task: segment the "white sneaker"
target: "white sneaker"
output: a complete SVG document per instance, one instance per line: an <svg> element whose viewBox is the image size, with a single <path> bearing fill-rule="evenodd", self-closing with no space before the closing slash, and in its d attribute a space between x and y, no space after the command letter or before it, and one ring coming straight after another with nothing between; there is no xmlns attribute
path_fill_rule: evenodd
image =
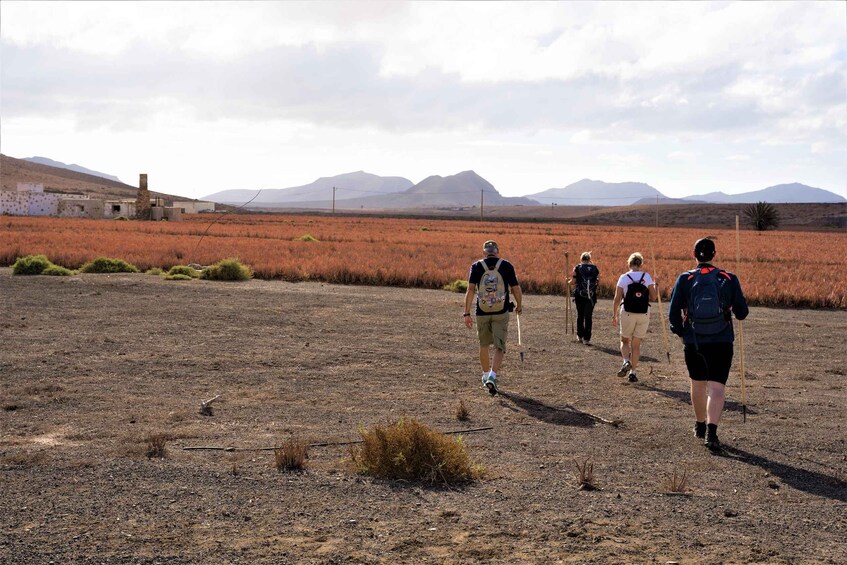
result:
<svg viewBox="0 0 847 565"><path fill-rule="evenodd" d="M589 346L591 345L591 342L589 340L585 340L583 341L584 345Z"/></svg>
<svg viewBox="0 0 847 565"><path fill-rule="evenodd" d="M631 368L632 366L630 361L626 359L623 363L620 370L617 372L618 377L625 377Z"/></svg>
<svg viewBox="0 0 847 565"><path fill-rule="evenodd" d="M496 377L489 376L485 383L486 388L487 388L490 395L493 396L497 394L498 392L496 384Z"/></svg>
<svg viewBox="0 0 847 565"><path fill-rule="evenodd" d="M584 341L582 337L579 337L578 339L579 343L584 343Z"/></svg>

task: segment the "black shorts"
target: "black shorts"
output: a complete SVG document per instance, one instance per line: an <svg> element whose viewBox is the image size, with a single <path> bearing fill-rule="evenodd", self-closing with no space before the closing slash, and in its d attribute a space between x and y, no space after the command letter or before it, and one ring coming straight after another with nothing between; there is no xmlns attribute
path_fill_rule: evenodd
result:
<svg viewBox="0 0 847 565"><path fill-rule="evenodd" d="M691 379L698 381L714 381L725 385L729 375L733 354L733 343L701 343L697 348L692 344L686 344L684 348L685 362Z"/></svg>

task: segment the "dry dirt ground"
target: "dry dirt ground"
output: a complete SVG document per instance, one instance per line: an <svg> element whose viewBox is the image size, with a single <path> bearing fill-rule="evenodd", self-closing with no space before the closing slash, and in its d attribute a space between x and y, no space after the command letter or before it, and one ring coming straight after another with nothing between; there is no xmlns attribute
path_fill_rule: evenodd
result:
<svg viewBox="0 0 847 565"><path fill-rule="evenodd" d="M439 291L337 286L314 283L171 281L144 275L22 277L0 268L0 563L846 563L847 533L845 386L847 312L754 308L745 324L748 407L746 424L742 422L738 371L731 376L727 409L719 432L732 456L714 456L694 439L680 344L672 341L668 365L656 316L645 347L638 385L616 377L619 360L607 302L598 305L595 347L581 346L565 334L565 301L562 297L527 296L522 321L526 360L521 364L513 343L502 376L503 396L491 397L481 388L474 335L461 324L462 295ZM294 436L317 443L357 440L357 427L392 421L407 415L442 431L493 427L463 435L472 459L486 469L484 478L471 484L436 487L357 476L349 466L347 446L312 447L305 472L280 474L272 465L273 452L264 450ZM593 462L597 491L577 490L573 474L576 460ZM156 433L169 434L165 458L146 458L144 437ZM667 495L665 483L674 472L686 472L691 490L685 495ZM198 402L220 394L211 417L198 414ZM470 422L456 420L459 399L469 408ZM190 446L237 447L239 451L183 450ZM587 413L623 422L616 427L593 420Z"/></svg>

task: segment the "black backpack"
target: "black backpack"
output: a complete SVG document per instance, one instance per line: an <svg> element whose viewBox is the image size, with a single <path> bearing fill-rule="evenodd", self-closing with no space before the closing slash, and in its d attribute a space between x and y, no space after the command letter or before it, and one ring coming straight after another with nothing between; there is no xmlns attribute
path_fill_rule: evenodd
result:
<svg viewBox="0 0 847 565"><path fill-rule="evenodd" d="M689 279L694 281L691 287L687 319L696 334L703 335L714 335L723 331L730 324L729 310L724 302L721 290L722 286L730 277L726 272L716 268L699 268L689 272ZM718 278L722 276L725 280Z"/></svg>
<svg viewBox="0 0 847 565"><path fill-rule="evenodd" d="M649 291L646 285L642 284L645 274L641 273L641 278L637 281L632 278L629 274L626 275L631 281L627 288L623 303L625 311L631 313L647 313L649 309Z"/></svg>
<svg viewBox="0 0 847 565"><path fill-rule="evenodd" d="M587 299L593 299L596 295L599 271L595 265L591 264L581 264L576 267L580 278L576 281L575 295Z"/></svg>

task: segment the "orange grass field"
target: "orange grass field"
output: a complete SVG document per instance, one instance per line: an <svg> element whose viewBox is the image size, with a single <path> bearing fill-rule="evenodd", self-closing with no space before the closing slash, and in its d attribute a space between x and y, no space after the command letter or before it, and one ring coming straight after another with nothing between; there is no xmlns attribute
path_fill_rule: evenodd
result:
<svg viewBox="0 0 847 565"><path fill-rule="evenodd" d="M608 226L579 226L566 224L282 215L190 215L182 222L145 222L9 216L0 218L0 265L10 266L19 255L44 254L54 263L73 269L98 256L123 259L143 270L189 263L209 264L234 256L253 269L257 278L439 288L450 282L466 278L470 264L481 256L481 245L487 238L499 241L501 255L514 263L524 292L543 294L564 294L565 269L569 273L582 251L590 251L601 272L601 296L610 297L618 276L627 270L626 261L631 252L640 251L645 257L645 269L657 278L665 299L679 273L695 266L690 254L695 240L706 235L716 237L718 252L715 264L738 274L750 304L847 309L847 233L742 230L740 236L741 263L736 268L736 234L733 225L721 230ZM307 234L319 241L299 241ZM570 260L567 269L565 263L566 250Z"/></svg>

